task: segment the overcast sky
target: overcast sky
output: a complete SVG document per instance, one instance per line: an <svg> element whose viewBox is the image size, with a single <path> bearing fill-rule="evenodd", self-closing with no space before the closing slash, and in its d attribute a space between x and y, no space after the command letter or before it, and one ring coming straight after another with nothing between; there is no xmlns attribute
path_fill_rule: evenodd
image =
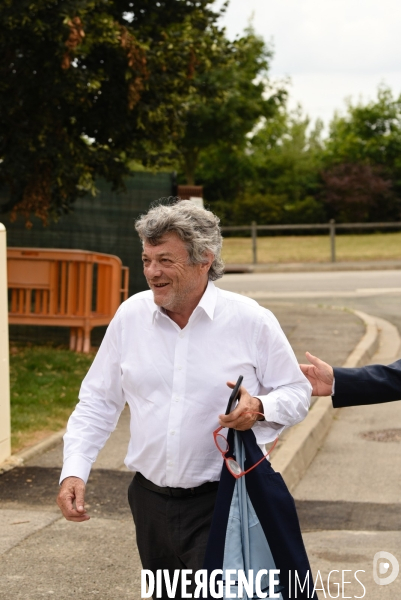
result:
<svg viewBox="0 0 401 600"><path fill-rule="evenodd" d="M242 32L250 18L257 33L273 43L275 53L270 74L275 77L290 76L292 83L290 88L291 104L301 103L305 112L313 119L320 117L327 125L336 110L345 111L344 98L351 97L356 102L361 96L364 101L375 98L378 85L382 82L387 83L398 97L401 91L401 0L231 0L223 23L230 38Z"/></svg>

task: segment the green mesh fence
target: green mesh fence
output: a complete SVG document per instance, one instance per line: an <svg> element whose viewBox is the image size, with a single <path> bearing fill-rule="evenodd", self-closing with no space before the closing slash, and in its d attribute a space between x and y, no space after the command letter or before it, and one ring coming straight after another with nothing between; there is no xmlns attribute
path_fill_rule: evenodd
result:
<svg viewBox="0 0 401 600"><path fill-rule="evenodd" d="M136 172L125 181L126 191L120 193L112 192L110 184L103 181L96 183L100 193L95 197L87 196L76 201L72 213L61 217L57 223L52 223L46 228L39 219L33 218L33 228L26 229L24 221L21 217L12 224L8 217L0 216L0 220L7 228L7 242L9 247L23 247L77 249L106 253L118 256L124 265L129 267L129 295L148 288L143 277L141 259L141 246L134 227L134 222L139 215L147 211L151 203L161 197L167 197L173 194L173 175L169 173L156 173ZM19 342L69 344L69 329L58 327L10 326L10 340ZM103 337L105 328L94 328L92 335L92 345L98 345Z"/></svg>

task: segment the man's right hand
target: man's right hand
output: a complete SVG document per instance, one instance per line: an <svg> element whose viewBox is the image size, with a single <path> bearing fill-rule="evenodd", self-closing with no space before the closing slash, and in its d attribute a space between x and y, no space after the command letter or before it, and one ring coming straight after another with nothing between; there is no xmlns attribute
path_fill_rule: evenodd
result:
<svg viewBox="0 0 401 600"><path fill-rule="evenodd" d="M83 480L77 477L67 477L62 482L57 499L57 503L64 517L70 521L80 522L89 520L90 516L86 512L84 505L85 488L85 484Z"/></svg>
<svg viewBox="0 0 401 600"><path fill-rule="evenodd" d="M302 364L299 365L303 373L312 385L312 395L317 396L332 396L332 389L334 378L333 368L328 364L306 351L306 357L312 365Z"/></svg>

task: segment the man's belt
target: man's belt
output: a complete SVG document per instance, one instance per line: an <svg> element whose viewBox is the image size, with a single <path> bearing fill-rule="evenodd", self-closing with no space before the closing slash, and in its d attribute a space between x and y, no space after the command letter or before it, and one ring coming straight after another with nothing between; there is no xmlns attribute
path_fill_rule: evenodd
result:
<svg viewBox="0 0 401 600"><path fill-rule="evenodd" d="M183 497L192 496L214 491L218 490L219 481L211 482L207 482L199 486L191 488L184 488L162 487L158 486L147 479L140 473L136 471L135 478L138 483L149 490L157 493L174 497Z"/></svg>

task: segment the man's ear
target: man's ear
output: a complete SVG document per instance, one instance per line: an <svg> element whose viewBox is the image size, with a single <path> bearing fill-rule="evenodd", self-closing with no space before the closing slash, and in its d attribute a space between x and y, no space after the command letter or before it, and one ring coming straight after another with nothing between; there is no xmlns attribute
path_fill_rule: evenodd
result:
<svg viewBox="0 0 401 600"><path fill-rule="evenodd" d="M204 257L207 259L207 262L202 263L201 267L202 271L206 271L207 272L209 271L214 259L214 254L210 253L205 253Z"/></svg>

